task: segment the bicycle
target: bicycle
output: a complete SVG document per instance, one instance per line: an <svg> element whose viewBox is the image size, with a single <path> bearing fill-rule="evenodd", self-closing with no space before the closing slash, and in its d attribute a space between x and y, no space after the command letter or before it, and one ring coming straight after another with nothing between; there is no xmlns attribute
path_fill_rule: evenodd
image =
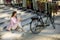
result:
<svg viewBox="0 0 60 40"><path fill-rule="evenodd" d="M52 25L55 30L54 21L54 16L51 16L51 14L45 14L37 12L34 12L38 15L36 16L31 18L32 20L30 24L30 29L32 33L36 34L40 33L43 29L50 25L51 24L48 24L50 21ZM44 20L43 22L43 18L46 18L45 22Z"/></svg>

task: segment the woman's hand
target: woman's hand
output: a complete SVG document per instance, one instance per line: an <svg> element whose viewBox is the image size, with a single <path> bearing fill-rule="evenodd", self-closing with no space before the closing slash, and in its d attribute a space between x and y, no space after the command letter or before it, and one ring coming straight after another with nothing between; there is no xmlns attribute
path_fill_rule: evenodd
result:
<svg viewBox="0 0 60 40"><path fill-rule="evenodd" d="M19 17L18 21L22 21L21 17L20 19Z"/></svg>

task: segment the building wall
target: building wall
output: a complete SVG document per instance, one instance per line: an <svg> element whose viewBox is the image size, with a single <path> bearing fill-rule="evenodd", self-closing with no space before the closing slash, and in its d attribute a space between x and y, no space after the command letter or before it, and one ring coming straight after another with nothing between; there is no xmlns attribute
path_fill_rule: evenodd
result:
<svg viewBox="0 0 60 40"><path fill-rule="evenodd" d="M15 4L16 4L16 0L12 0L12 3Z"/></svg>
<svg viewBox="0 0 60 40"><path fill-rule="evenodd" d="M4 1L2 0L0 0L0 4L4 4Z"/></svg>
<svg viewBox="0 0 60 40"><path fill-rule="evenodd" d="M56 1L56 2L60 7L60 1Z"/></svg>
<svg viewBox="0 0 60 40"><path fill-rule="evenodd" d="M44 2L46 2L46 0L32 0L33 4L33 8L37 10L38 10L37 1ZM23 1L23 7L27 7L26 2L28 1L24 0Z"/></svg>
<svg viewBox="0 0 60 40"><path fill-rule="evenodd" d="M47 2L47 0L33 0L33 8L37 10L38 10L38 8L37 1L42 2ZM47 6L48 5L45 5L46 7L45 7L47 11Z"/></svg>
<svg viewBox="0 0 60 40"><path fill-rule="evenodd" d="M33 4L33 8L36 9L37 9L37 2L36 4L37 0L32 0ZM26 5L27 0L23 0L23 7L27 7L27 3Z"/></svg>
<svg viewBox="0 0 60 40"><path fill-rule="evenodd" d="M32 0L33 2L33 8L36 10L38 10L37 4L37 0Z"/></svg>
<svg viewBox="0 0 60 40"><path fill-rule="evenodd" d="M26 7L26 0L23 0L23 5L22 3L23 7Z"/></svg>

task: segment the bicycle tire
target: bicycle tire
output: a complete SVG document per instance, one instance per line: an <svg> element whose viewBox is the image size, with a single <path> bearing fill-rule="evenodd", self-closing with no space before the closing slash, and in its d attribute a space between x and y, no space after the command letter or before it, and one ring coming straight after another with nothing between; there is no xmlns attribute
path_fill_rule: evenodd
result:
<svg viewBox="0 0 60 40"><path fill-rule="evenodd" d="M30 25L30 29L33 34L37 34L40 33L43 28L42 25L36 25L38 23L38 20L33 20ZM32 24L33 24L33 22L36 22L37 21L37 23L34 26L35 29L32 28ZM37 30L39 30L37 31ZM36 25L36 26L35 26ZM37 28L38 28L38 29ZM37 30L36 30L37 29Z"/></svg>
<svg viewBox="0 0 60 40"><path fill-rule="evenodd" d="M54 30L55 28L55 20L54 22L55 17L53 15L50 19L51 23L53 27Z"/></svg>

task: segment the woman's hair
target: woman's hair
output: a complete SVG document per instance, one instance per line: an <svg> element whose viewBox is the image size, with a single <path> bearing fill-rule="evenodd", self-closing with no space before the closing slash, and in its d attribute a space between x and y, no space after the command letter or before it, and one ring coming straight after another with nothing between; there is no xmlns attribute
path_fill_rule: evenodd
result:
<svg viewBox="0 0 60 40"><path fill-rule="evenodd" d="M15 11L14 10L11 17L12 17L18 12Z"/></svg>
<svg viewBox="0 0 60 40"><path fill-rule="evenodd" d="M12 17L18 12L15 11L13 12L11 17ZM17 19L17 16L16 17Z"/></svg>

